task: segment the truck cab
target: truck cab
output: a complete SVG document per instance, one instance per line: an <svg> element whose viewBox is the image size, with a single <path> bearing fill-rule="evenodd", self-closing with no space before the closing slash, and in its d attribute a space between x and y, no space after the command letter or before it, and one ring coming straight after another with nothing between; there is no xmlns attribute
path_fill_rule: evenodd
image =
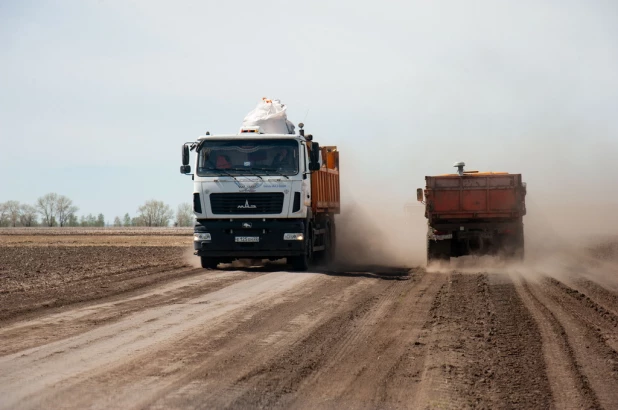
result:
<svg viewBox="0 0 618 410"><path fill-rule="evenodd" d="M334 237L334 213L338 211L338 168L337 173L337 208L325 211L314 206L315 179L323 167L322 149L309 136L305 137L302 126L298 135L262 133L259 127L244 127L235 135L201 135L197 141L183 144L181 173L193 175L193 208L196 218L194 233L194 249L204 268L216 268L219 263L231 262L236 259L275 259L287 258L295 269L305 270L314 259L314 254L321 252L321 257L331 253ZM189 151L195 151L192 174L189 162Z"/></svg>

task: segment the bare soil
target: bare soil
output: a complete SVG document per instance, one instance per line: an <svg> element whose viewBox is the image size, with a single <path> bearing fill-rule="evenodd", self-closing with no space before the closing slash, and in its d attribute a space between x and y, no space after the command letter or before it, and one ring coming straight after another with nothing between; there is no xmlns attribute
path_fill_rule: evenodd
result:
<svg viewBox="0 0 618 410"><path fill-rule="evenodd" d="M168 279L181 277L195 272L186 269L191 266L186 257L191 245L191 232L184 230L169 230L163 235L154 235L147 230L123 229L107 230L97 229L69 228L65 231L51 228L0 229L0 321L28 312L34 312L43 308L54 308L110 296L157 283ZM19 234L25 231L28 235Z"/></svg>
<svg viewBox="0 0 618 410"><path fill-rule="evenodd" d="M595 247L600 256L588 265L569 266L556 274L529 266L487 267L461 270L452 265L437 272L388 266L360 266L301 273L289 272L277 264L239 270L230 266L218 271L196 269L189 258L191 234L138 236L134 232L114 235L49 235L59 240L52 245L39 235L0 235L0 408L487 408L616 408L618 395L618 282L606 277L614 273L606 255L613 255L613 245ZM603 269L608 269L603 281L596 280ZM100 237L101 243L93 243L90 237Z"/></svg>

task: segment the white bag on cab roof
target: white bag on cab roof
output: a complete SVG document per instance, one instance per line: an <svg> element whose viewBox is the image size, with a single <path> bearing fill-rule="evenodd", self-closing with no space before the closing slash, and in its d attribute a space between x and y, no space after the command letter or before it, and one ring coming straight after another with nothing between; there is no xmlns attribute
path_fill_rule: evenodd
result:
<svg viewBox="0 0 618 410"><path fill-rule="evenodd" d="M287 120L286 108L288 108L278 100L273 100L262 98L257 107L247 114L242 123L242 127L253 127L257 126L261 127L261 132L269 134L294 134L295 125Z"/></svg>

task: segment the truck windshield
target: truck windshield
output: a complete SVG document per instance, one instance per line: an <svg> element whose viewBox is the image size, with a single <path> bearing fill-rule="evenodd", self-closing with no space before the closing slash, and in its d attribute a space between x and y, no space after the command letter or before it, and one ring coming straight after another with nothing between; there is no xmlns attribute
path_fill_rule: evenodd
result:
<svg viewBox="0 0 618 410"><path fill-rule="evenodd" d="M224 174L239 175L297 175L299 168L299 143L294 140L267 140L240 139L236 140L218 140L204 141L199 148L197 172L198 176L212 176Z"/></svg>

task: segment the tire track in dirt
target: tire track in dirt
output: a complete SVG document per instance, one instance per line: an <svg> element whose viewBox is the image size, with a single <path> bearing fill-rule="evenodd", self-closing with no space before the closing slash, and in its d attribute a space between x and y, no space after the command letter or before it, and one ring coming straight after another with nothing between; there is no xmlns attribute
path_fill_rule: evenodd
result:
<svg viewBox="0 0 618 410"><path fill-rule="evenodd" d="M418 340L429 314L432 302L438 290L445 280L445 275L423 274L416 282L397 284L380 296L380 302L373 306L363 315L355 319L350 328L345 330L343 339L329 347L328 351L323 353L328 359L324 365L319 367L308 377L299 384L299 388L288 400L284 398L277 403L277 407L302 407L310 401L313 407L325 407L329 408L345 406L377 408L406 406L415 393L414 382L408 375L421 371L424 363L422 347ZM412 349L415 354L412 359Z"/></svg>
<svg viewBox="0 0 618 410"><path fill-rule="evenodd" d="M313 328L357 301L374 298L376 288L382 288L387 282L374 278L368 279L351 275L336 277L317 274L313 280L290 290L275 299L254 304L238 311L216 324L208 324L192 329L191 335L157 346L157 349L110 371L89 377L84 381L70 385L53 397L47 398L47 402L73 403L74 408L89 406L93 402L113 399L114 404L123 407L150 407L161 408L193 406L207 402L211 408L225 406L245 391L243 385L236 383L239 376L283 353L292 344L306 336ZM82 396L84 391L95 392L86 399ZM143 392L138 400L135 396L135 391Z"/></svg>
<svg viewBox="0 0 618 410"><path fill-rule="evenodd" d="M326 354L326 347L333 338L343 337L348 322L362 318L371 306L381 305L381 296L394 292L399 284L413 282L414 278L410 281L392 280L364 275L356 277L345 275L340 277L331 278L322 290L317 289L307 290L299 300L294 300L277 309L277 316L269 313L263 317L264 323L252 328L251 334L258 333L259 340L271 342L281 338L281 321L278 317L289 312L296 312L300 315L303 325L293 333L289 333L274 349L272 345L255 344L256 349L249 349L250 357L243 355L233 349L226 349L221 358L225 363L218 370L217 376L222 382L212 379L213 363L208 364L207 368L211 369L208 377L178 390L168 397L164 397L152 404L154 408L166 408L206 402L213 407L260 407L268 404L277 405L283 397L293 394L300 382L310 375L322 360L331 358L322 356L317 357L306 352L313 343L320 345L319 352ZM320 313L307 320L304 304L318 307ZM326 289L340 296L327 297L324 293ZM314 298L320 295L325 304L316 304ZM261 329L268 330L263 339ZM291 322L298 323L298 318L294 317ZM236 345L233 340L226 344ZM244 345L240 351L247 350ZM244 404L248 399L251 404Z"/></svg>
<svg viewBox="0 0 618 410"><path fill-rule="evenodd" d="M611 408L618 400L618 356L612 346L618 334L613 293L576 278L566 283L549 278L534 282L516 273L428 273L419 268L408 276L384 278L371 273L201 272L142 291L116 296L103 303L78 306L0 329L0 351L20 342L22 347L0 357L0 407L37 408L76 408L97 407L136 408L262 407L277 408L551 408ZM77 333L70 335L49 335L53 331Z"/></svg>
<svg viewBox="0 0 618 410"><path fill-rule="evenodd" d="M490 274L489 279L489 286L490 302L493 307L492 327L490 333L491 356L495 377L495 392L499 399L498 405L513 408L546 408L551 406L552 398L542 347L542 340L539 329L531 314L519 296L511 279L507 275Z"/></svg>
<svg viewBox="0 0 618 410"><path fill-rule="evenodd" d="M12 407L18 403L25 407L41 403L40 398L48 396L50 387L74 384L87 375L108 372L125 362L151 352L167 342L189 334L197 327L224 323L226 317L241 309L268 301L290 289L319 277L311 274L276 272L252 279L241 281L225 288L182 303L161 306L135 313L115 323L98 327L90 331L73 337L9 355L0 358L0 395L3 406Z"/></svg>
<svg viewBox="0 0 618 410"><path fill-rule="evenodd" d="M465 408L548 408L551 404L551 392L544 367L541 337L532 317L517 294L514 284L503 274L471 274L454 272L449 275L449 281L440 291L432 309L433 317L426 340L429 348L425 370L421 377L423 387L413 407Z"/></svg>
<svg viewBox="0 0 618 410"><path fill-rule="evenodd" d="M176 280L172 280L163 285L134 291L130 294L108 298L107 302L95 304L85 304L73 306L70 310L48 314L39 318L20 322L0 328L0 356L31 348L71 337L91 330L101 325L113 323L133 313L150 308L172 303L182 303L189 299L221 289L238 281L254 278L263 274L238 271L228 272L206 271L202 269L194 269L187 271L179 271Z"/></svg>
<svg viewBox="0 0 618 410"><path fill-rule="evenodd" d="M601 287L597 287L591 282L581 280L570 286L554 278L547 278L546 281L566 293L587 308L595 311L594 317L599 316L607 321L610 326L618 327L618 315L615 311L618 306L618 295L605 290ZM586 288L586 292L592 292L594 295L593 299L587 294L577 289ZM599 303L595 300L600 300L603 302Z"/></svg>
<svg viewBox="0 0 618 410"><path fill-rule="evenodd" d="M579 279L572 284L568 284L584 293L598 304L600 305L609 311L616 317L618 316L618 291L612 291L596 283L586 279Z"/></svg>
<svg viewBox="0 0 618 410"><path fill-rule="evenodd" d="M574 303L569 304L567 310L573 313L577 311L579 319L586 324L589 329L596 334L596 338L607 346L610 350L608 357L611 357L614 371L618 376L618 315L600 305L585 294L553 278L546 278L545 282L550 288L554 288L567 295Z"/></svg>
<svg viewBox="0 0 618 410"><path fill-rule="evenodd" d="M541 333L546 366L555 408L601 408L600 404L596 395L576 358L573 348L569 342L566 331L556 317L534 294L530 289L530 285L523 280L521 276L513 273L512 277L519 295L537 323Z"/></svg>
<svg viewBox="0 0 618 410"><path fill-rule="evenodd" d="M597 312L592 304L578 292L576 294L571 288L553 278L546 278L537 283L531 283L528 287L532 296L541 304L546 307L564 330L566 339L577 364L577 369L593 391L601 407L608 408L614 407L618 400L618 354L611 346L616 336L616 330L612 320L608 320Z"/></svg>

